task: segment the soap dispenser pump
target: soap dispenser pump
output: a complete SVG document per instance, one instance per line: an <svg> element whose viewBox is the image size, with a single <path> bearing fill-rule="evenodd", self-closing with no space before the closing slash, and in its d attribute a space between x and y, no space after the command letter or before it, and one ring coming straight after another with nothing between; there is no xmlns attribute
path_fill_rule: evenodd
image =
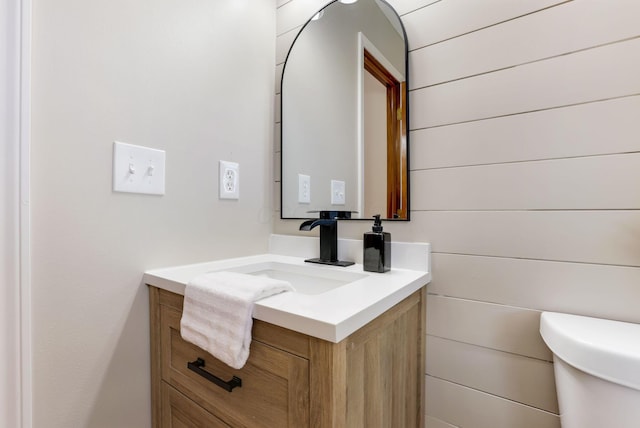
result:
<svg viewBox="0 0 640 428"><path fill-rule="evenodd" d="M391 266L391 236L389 232L384 232L381 222L380 215L376 214L374 216L374 223L371 232L365 232L363 239L363 267L365 271L384 273L390 270Z"/></svg>

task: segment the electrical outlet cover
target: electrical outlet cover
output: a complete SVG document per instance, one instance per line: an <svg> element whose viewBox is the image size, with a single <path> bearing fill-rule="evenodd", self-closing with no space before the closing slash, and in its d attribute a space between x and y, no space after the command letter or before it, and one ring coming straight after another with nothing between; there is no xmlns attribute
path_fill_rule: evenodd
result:
<svg viewBox="0 0 640 428"><path fill-rule="evenodd" d="M239 199L239 164L234 162L224 161L219 161L219 199Z"/></svg>
<svg viewBox="0 0 640 428"><path fill-rule="evenodd" d="M345 190L345 182L338 180L331 180L331 205L345 205L346 201Z"/></svg>
<svg viewBox="0 0 640 428"><path fill-rule="evenodd" d="M298 174L298 179L299 183L298 190L298 202L300 203L309 204L311 201L311 176L303 174Z"/></svg>

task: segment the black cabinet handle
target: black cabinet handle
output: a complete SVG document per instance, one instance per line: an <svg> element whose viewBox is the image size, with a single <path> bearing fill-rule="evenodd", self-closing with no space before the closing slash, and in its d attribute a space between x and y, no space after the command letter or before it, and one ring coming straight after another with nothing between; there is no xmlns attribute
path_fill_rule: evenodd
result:
<svg viewBox="0 0 640 428"><path fill-rule="evenodd" d="M187 365L188 369L189 369L227 391L230 392L236 387L242 387L242 380L234 375L231 380L225 381L218 377L202 369L205 367L205 362L202 358L197 358L197 360L192 362L188 362Z"/></svg>

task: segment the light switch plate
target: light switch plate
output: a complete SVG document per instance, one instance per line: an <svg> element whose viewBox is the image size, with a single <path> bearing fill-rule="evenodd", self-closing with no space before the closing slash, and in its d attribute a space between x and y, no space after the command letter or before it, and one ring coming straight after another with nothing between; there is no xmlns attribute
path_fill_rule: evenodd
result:
<svg viewBox="0 0 640 428"><path fill-rule="evenodd" d="M303 174L298 174L298 180L299 184L298 189L298 202L300 203L309 204L311 201L311 176Z"/></svg>
<svg viewBox="0 0 640 428"><path fill-rule="evenodd" d="M345 192L345 182L337 180L331 180L331 205L345 205L346 201Z"/></svg>
<svg viewBox="0 0 640 428"><path fill-rule="evenodd" d="M219 199L239 199L239 164L234 162L224 161L220 160L219 163Z"/></svg>
<svg viewBox="0 0 640 428"><path fill-rule="evenodd" d="M166 151L114 141L113 150L113 191L120 192L159 195L165 195L165 161L166 155Z"/></svg>

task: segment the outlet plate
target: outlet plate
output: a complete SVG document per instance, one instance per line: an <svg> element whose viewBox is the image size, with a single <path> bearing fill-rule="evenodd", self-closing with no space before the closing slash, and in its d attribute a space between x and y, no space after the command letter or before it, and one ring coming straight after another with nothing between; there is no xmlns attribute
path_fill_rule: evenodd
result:
<svg viewBox="0 0 640 428"><path fill-rule="evenodd" d="M239 164L234 162L224 161L220 160L219 163L219 199L239 199Z"/></svg>
<svg viewBox="0 0 640 428"><path fill-rule="evenodd" d="M345 205L346 201L345 190L345 182L337 180L331 180L331 205Z"/></svg>
<svg viewBox="0 0 640 428"><path fill-rule="evenodd" d="M298 202L300 203L309 204L311 201L311 177L308 175L298 174Z"/></svg>
<svg viewBox="0 0 640 428"><path fill-rule="evenodd" d="M163 195L165 194L165 161L166 155L166 151L114 141L113 150L113 190L117 192Z"/></svg>

